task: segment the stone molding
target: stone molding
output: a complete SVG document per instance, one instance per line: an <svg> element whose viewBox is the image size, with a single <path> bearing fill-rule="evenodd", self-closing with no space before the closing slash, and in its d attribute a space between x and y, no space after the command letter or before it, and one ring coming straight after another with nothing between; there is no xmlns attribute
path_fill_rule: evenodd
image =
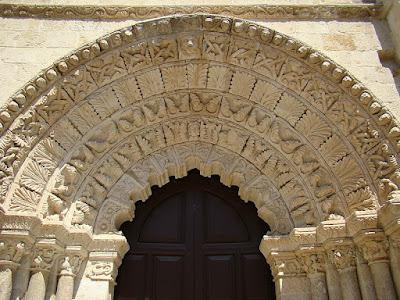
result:
<svg viewBox="0 0 400 300"><path fill-rule="evenodd" d="M217 14L221 14L233 17L264 20L269 19L294 19L298 20L311 19L329 19L333 20L344 19L363 19L371 17L379 17L382 9L382 5L375 4L307 5L222 5L179 6L181 5L150 7L152 6L118 6L106 5L102 6L88 5L35 5L13 4L0 4L0 17L40 18L63 19L84 19L107 20L144 19L161 17L166 15L175 14L191 14L196 13Z"/></svg>
<svg viewBox="0 0 400 300"><path fill-rule="evenodd" d="M198 168L203 176L219 175L222 184L238 186L242 200L254 202L260 217L271 225L272 232L263 238L260 249L271 264L275 276L290 277L300 285L312 277L320 284L326 255L345 276L354 276L356 238L371 233L371 251L363 254L367 259L378 261L387 247L375 252L376 240L385 240L379 227L383 226L386 234L398 230L398 207L394 203L399 192L400 172L396 158L400 148L400 131L397 121L365 87L341 67L301 42L251 22L220 16L189 15L164 18L136 24L98 39L57 62L26 85L1 108L0 167L1 238L12 237L17 241L21 235L31 235L33 260L32 270L38 271L32 283L39 282L44 293L43 272L49 273L56 262L56 272L66 275L65 292L70 294L71 278L86 262L83 280L114 283L120 261L128 247L126 240L118 231L120 225L134 217L135 202L149 198L152 186L166 184L170 176L183 177L193 168Z"/></svg>
<svg viewBox="0 0 400 300"><path fill-rule="evenodd" d="M177 153L169 157L169 152L176 152L176 145L202 143L239 156L243 168L272 179L267 185L276 198L283 198L279 207L287 207L289 217L280 217L267 208L253 192L246 193L266 214L275 215L275 219L285 219L295 227L316 226L319 222L332 219L343 220L350 212L375 210L395 190L400 179L395 157L400 136L396 121L364 87L342 68L302 43L263 27L244 21L215 16L188 15L145 22L118 31L82 48L43 72L7 103L0 114L3 123L1 191L7 213L36 216L47 221L62 221L67 225L92 226L108 194L125 174L146 171L148 182L136 182L137 191L126 191L125 200L134 192L132 200L148 197L148 190L152 184L163 185L167 176L183 176L187 170L205 164L210 157L204 157L194 164L196 154L177 162ZM227 184L244 185L247 181L239 182L234 171L232 179L225 169L212 167L217 163L227 165L219 158L204 170L206 177L215 174L227 177ZM164 158L167 165L157 166L152 163L154 154ZM121 210L112 205L103 211ZM289 232L292 226L287 226L280 233Z"/></svg>

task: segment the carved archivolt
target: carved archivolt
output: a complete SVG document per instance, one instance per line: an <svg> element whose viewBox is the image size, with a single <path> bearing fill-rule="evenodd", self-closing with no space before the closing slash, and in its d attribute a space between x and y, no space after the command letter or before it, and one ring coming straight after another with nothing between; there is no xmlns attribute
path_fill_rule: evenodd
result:
<svg viewBox="0 0 400 300"><path fill-rule="evenodd" d="M254 202L261 217L269 223L275 232L287 233L294 227L315 226L323 220L347 218L352 212L375 210L397 191L400 183L397 155L400 143L400 130L394 118L368 90L341 67L302 43L269 29L240 20L217 16L187 15L148 21L115 32L79 49L40 74L9 100L0 112L1 128L0 190L1 204L6 214L34 216L46 222L62 222L64 226L103 233L117 230L118 224L132 217L134 201L148 199L151 185L164 185L170 176L183 177L189 169L198 168L205 176L220 175L222 183L238 186L242 199Z"/></svg>

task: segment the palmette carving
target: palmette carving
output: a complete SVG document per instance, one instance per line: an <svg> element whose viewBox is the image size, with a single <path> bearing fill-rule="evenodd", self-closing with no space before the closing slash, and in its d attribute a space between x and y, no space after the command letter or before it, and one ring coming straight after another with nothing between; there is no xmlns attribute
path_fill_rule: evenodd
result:
<svg viewBox="0 0 400 300"><path fill-rule="evenodd" d="M148 156L167 147L190 141L218 145L245 158L265 176L270 176L275 187L283 196L279 207L286 207L297 226L316 225L319 221L360 210L376 209L378 200L383 202L398 189L400 178L396 157L398 136L394 120L371 94L342 69L313 50L279 33L247 22L212 16L188 16L136 25L103 38L61 61L54 68L44 71L40 79L31 82L10 103L10 112L0 114L1 127L8 131L2 136L0 144L0 171L1 195L4 200L12 183L17 184L6 200L6 209L63 219L69 207L79 207L76 219L94 218L104 198L94 201L84 178L93 178L108 191L120 175L128 170L130 165ZM159 184L164 182L171 167L183 177L187 166L179 165L159 154L160 164L158 173L149 179ZM228 184L245 182L254 169L246 167L242 173L236 172L232 178L222 175ZM230 163L221 158L207 166L206 174L218 169L225 170ZM198 158L191 155L189 166L198 166ZM130 139L130 145L122 145L124 139ZM39 202L48 207L34 208ZM144 189L138 194L147 195Z"/></svg>
<svg viewBox="0 0 400 300"><path fill-rule="evenodd" d="M224 17L196 15L168 18L141 23L109 35L83 47L33 79L0 109L0 196L6 201L0 206L1 222L7 221L10 213L17 224L8 224L6 230L23 227L46 237L64 235L61 240L83 242L85 247L103 247L106 242L115 250L118 239L123 240L118 231L121 222L133 219L135 201L149 198L152 185L163 186L171 176L182 177L195 167L205 176L218 175L225 185L236 185L243 200L254 202L259 216L270 225L279 250L294 227L295 242L307 244L315 237L302 233L326 230L327 239L348 234L346 224L348 217L375 213L387 200L394 201L398 195L400 180L397 158L400 136L396 120L365 88L342 68L300 42L258 25ZM270 259L275 276L303 277L324 271L324 259L317 254L309 254L302 260L295 254ZM114 281L117 263L90 258L85 275L88 279ZM354 266L354 256L346 241L332 247L326 245L328 257L341 272ZM365 242L364 256L371 262L388 261L388 250L384 239ZM48 271L58 253L54 250L34 252L33 271ZM70 274L74 264L72 256L62 253L62 272ZM17 262L22 254L7 253L7 258ZM28 222L38 221L37 228Z"/></svg>

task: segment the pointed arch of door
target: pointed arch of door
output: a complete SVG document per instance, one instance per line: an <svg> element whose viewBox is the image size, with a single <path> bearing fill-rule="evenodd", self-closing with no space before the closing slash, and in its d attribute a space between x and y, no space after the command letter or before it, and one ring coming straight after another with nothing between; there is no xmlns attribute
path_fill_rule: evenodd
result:
<svg viewBox="0 0 400 300"><path fill-rule="evenodd" d="M253 203L241 201L237 187L228 187L222 184L218 176L208 178L201 176L198 170L191 170L186 177L179 179L171 178L169 183L160 188L153 188L151 197L145 202L137 203L134 221L125 223L120 227L128 241L130 248L124 258L118 274L114 298L118 300L133 299L143 300L148 299L247 299L275 299L275 290L270 269L264 257L259 250L259 244L264 234L269 230L269 226L257 215L257 210Z"/></svg>

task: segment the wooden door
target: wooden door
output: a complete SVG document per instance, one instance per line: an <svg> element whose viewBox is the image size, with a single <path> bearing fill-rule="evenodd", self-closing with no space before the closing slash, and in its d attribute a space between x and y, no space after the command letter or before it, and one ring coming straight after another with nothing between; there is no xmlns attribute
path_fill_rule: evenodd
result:
<svg viewBox="0 0 400 300"><path fill-rule="evenodd" d="M125 256L119 271L115 293L115 299L120 300L130 299L141 300L255 300L275 299L274 286L269 268L258 248L262 236L269 228L257 215L256 209L252 203L246 203L239 198L237 188L228 188L220 183L218 177L206 178L193 171L183 179L173 180L162 188L155 188L151 197L144 203L137 203L134 221L123 224L122 229L130 245L130 250Z"/></svg>

